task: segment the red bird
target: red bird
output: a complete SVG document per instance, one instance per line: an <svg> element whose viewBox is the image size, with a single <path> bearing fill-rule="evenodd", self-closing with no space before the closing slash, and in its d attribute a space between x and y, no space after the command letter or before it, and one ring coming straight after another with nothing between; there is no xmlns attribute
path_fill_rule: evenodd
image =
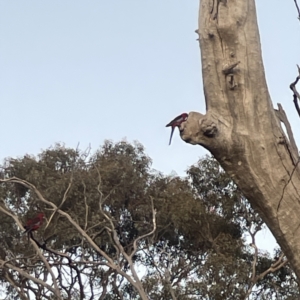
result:
<svg viewBox="0 0 300 300"><path fill-rule="evenodd" d="M181 123L185 122L187 120L188 116L188 114L186 113L184 113L178 116L165 126L168 127L172 126L170 127L173 129L171 130L171 134L169 144L170 146L174 130L176 127L180 128Z"/></svg>
<svg viewBox="0 0 300 300"><path fill-rule="evenodd" d="M36 230L40 228L43 223L45 214L41 212L34 218L27 220L26 225L23 227L26 229L24 233L29 233Z"/></svg>

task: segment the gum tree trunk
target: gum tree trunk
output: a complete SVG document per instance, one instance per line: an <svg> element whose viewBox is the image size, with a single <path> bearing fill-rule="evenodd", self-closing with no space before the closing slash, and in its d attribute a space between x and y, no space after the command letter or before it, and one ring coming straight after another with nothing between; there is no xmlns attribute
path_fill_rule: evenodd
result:
<svg viewBox="0 0 300 300"><path fill-rule="evenodd" d="M278 110L274 110L267 87L262 59L260 40L257 23L254 0L201 0L200 5L198 32L201 52L203 84L207 111L205 115L195 112L190 113L187 121L181 125L181 138L189 143L202 145L211 152L220 163L226 172L231 175L233 179L256 210L258 210L287 257L298 278L300 278L300 171L298 163L298 151L285 114L280 104ZM286 137L281 127L282 122L287 127L288 137Z"/></svg>

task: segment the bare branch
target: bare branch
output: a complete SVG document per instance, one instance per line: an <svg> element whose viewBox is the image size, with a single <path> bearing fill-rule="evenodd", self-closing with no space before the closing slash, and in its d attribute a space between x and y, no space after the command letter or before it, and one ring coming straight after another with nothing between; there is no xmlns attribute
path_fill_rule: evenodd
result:
<svg viewBox="0 0 300 300"><path fill-rule="evenodd" d="M109 270L108 270L102 278L102 282L101 284L102 288L102 292L100 297L99 300L104 300L107 293L107 288L109 276L111 275L113 271L111 269Z"/></svg>
<svg viewBox="0 0 300 300"><path fill-rule="evenodd" d="M69 192L72 185L73 177L73 175L71 175L70 181L66 190L64 193L63 199L62 200L59 206L57 207L60 208L61 208L65 201L66 201L68 193ZM46 230L55 214L56 214L57 210L57 208L52 214L48 221L46 227L45 225L45 230Z"/></svg>
<svg viewBox="0 0 300 300"><path fill-rule="evenodd" d="M89 207L87 203L86 192L86 186L84 182L82 182L84 188L84 192L82 193L84 193L83 197L84 195L85 209L85 224L84 228L85 232L87 230L88 218Z"/></svg>
<svg viewBox="0 0 300 300"><path fill-rule="evenodd" d="M284 258L284 254L282 253L276 262L271 265L271 267L266 270L262 273L258 275L256 275L256 267L258 259L258 249L255 242L255 236L258 231L257 229L253 234L249 229L249 233L251 237L252 242L250 246L254 248L254 256L252 264L252 268L251 283L245 296L245 300L249 298L253 288L258 281L262 279L268 274L274 272L278 270L287 264L288 260L283 260Z"/></svg>
<svg viewBox="0 0 300 300"><path fill-rule="evenodd" d="M17 216L16 216L12 213L2 206L0 204L0 211L1 211L7 215L14 219L14 220L17 224L22 230L26 230L25 229Z"/></svg>
<svg viewBox="0 0 300 300"><path fill-rule="evenodd" d="M299 159L298 150L293 134L290 123L289 122L285 112L281 104L278 103L278 110L275 109L275 112L280 121L284 123L288 136L288 140L285 141L288 148L289 153L290 152L292 160L293 160L295 165L296 165Z"/></svg>
<svg viewBox="0 0 300 300"><path fill-rule="evenodd" d="M119 286L117 284L117 274L114 274L114 278L112 282L113 289L120 300L123 300L124 298L122 294L119 289Z"/></svg>
<svg viewBox="0 0 300 300"><path fill-rule="evenodd" d="M150 236L155 233L156 227L156 211L154 207L153 199L151 196L151 203L152 213L152 217L153 229L149 232L135 239L133 245L133 250L131 254L130 253L130 258L131 260L134 254L135 254L137 249L137 245L138 241L148 236Z"/></svg>
<svg viewBox="0 0 300 300"><path fill-rule="evenodd" d="M5 272L5 276L4 277L11 285L17 292L20 298L20 299L25 300L30 300L25 294L22 290L22 288L19 288L19 287L15 281L13 280L8 272Z"/></svg>
<svg viewBox="0 0 300 300"><path fill-rule="evenodd" d="M55 294L57 298L58 299L62 299L61 296L59 288L57 284L55 276L48 262L45 258L43 254L41 252L39 248L34 241L33 242L31 238L31 243L32 243L38 255L43 262L46 267L52 278L53 283L55 290Z"/></svg>
<svg viewBox="0 0 300 300"><path fill-rule="evenodd" d="M70 269L75 271L77 276L79 286L80 290L80 294L82 299L84 298L84 289L83 284L81 279L81 275L79 270L76 266L74 262L70 257L70 256L64 253L48 248L46 244L40 244L32 235L31 237L32 239L38 247L47 251L51 253L59 256L62 258L66 258L68 261L68 265L70 268ZM72 279L73 279L73 276L68 276ZM75 280L74 283L75 285ZM78 263L77 261L76 263ZM62 282L61 283L62 285Z"/></svg>
<svg viewBox="0 0 300 300"><path fill-rule="evenodd" d="M166 268L165 275L166 281L167 279L167 283L169 290L169 291L173 300L177 300L177 298L174 291L171 283L171 279L170 272L168 268Z"/></svg>
<svg viewBox="0 0 300 300"><path fill-rule="evenodd" d="M256 278L256 266L258 258L258 249L255 242L255 235L257 231L253 233L252 233L250 229L248 231L251 237L251 247L255 248L254 249L254 256L252 264L252 268L251 283L246 294L245 299L247 299L250 295L254 286L257 281Z"/></svg>
<svg viewBox="0 0 300 300"><path fill-rule="evenodd" d="M298 70L299 75L297 76L295 81L294 82L290 84L290 88L293 92L293 100L294 104L300 118L300 110L299 106L298 101L300 101L300 96L296 88L296 84L297 84L300 78L300 70L298 65L297 64Z"/></svg>
<svg viewBox="0 0 300 300"><path fill-rule="evenodd" d="M41 285L48 289L50 291L55 295L56 295L56 290L44 281L32 276L20 268L17 267L5 261L0 259L0 263L1 267L6 267L15 271L16 271L21 275L26 278L36 283L37 284Z"/></svg>
<svg viewBox="0 0 300 300"><path fill-rule="evenodd" d="M298 18L300 21L300 10L298 5L297 0L294 0L298 14Z"/></svg>
<svg viewBox="0 0 300 300"><path fill-rule="evenodd" d="M282 253L281 255L275 263L271 265L271 267L259 275L257 277L257 281L263 278L268 274L274 272L278 270L284 266L288 263L288 260L286 258L284 261L284 254Z"/></svg>

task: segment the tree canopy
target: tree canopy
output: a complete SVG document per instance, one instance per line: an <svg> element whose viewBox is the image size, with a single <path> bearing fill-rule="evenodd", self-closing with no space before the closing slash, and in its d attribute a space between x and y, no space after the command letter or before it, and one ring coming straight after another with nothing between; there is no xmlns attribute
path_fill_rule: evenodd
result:
<svg viewBox="0 0 300 300"><path fill-rule="evenodd" d="M33 295L37 299L229 299L246 299L250 294L252 299L270 299L273 295L282 299L294 299L299 296L294 273L290 269L286 259L279 249L270 254L260 251L255 244L255 236L265 226L258 214L254 212L247 200L213 157L205 157L187 169L185 177L165 175L151 168L151 160L140 143L131 144L124 141L116 143L107 140L96 153L68 148L62 145L56 145L44 151L36 157L28 155L17 159L8 157L2 166L0 191L1 203L0 208L1 220L0 229L2 244L0 256L1 266L0 278L4 287L3 292L8 299L32 299ZM46 214L45 224L38 231L31 233L30 241L23 235L21 225L41 211ZM246 237L251 237L251 245Z"/></svg>

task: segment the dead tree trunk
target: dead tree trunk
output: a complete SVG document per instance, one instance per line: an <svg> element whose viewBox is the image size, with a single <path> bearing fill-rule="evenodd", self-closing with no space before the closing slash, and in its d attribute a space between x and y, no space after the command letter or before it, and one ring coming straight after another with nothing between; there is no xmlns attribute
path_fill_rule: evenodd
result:
<svg viewBox="0 0 300 300"><path fill-rule="evenodd" d="M283 110L280 105L278 111L273 109L265 78L254 0L200 0L200 7L198 32L201 51L203 81L207 112L205 115L194 112L190 113L187 122L183 123L181 129L181 138L189 143L202 145L211 152L233 179L253 206L258 210L287 257L300 280L300 169L297 149L287 119ZM289 136L286 137L281 127L281 122L285 123Z"/></svg>

